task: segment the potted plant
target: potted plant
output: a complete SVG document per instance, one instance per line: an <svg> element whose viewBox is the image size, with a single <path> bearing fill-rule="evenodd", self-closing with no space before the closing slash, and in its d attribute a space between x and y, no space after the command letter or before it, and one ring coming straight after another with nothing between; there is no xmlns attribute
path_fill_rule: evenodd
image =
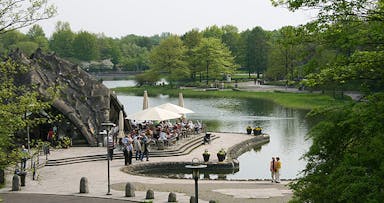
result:
<svg viewBox="0 0 384 203"><path fill-rule="evenodd" d="M204 162L208 162L210 157L210 154L208 150L206 149L203 154L203 156Z"/></svg>
<svg viewBox="0 0 384 203"><path fill-rule="evenodd" d="M247 134L249 134L249 136L252 132L252 128L253 127L249 126L246 128Z"/></svg>
<svg viewBox="0 0 384 203"><path fill-rule="evenodd" d="M225 160L226 156L226 151L222 148L217 154L218 160L219 162L223 162Z"/></svg>
<svg viewBox="0 0 384 203"><path fill-rule="evenodd" d="M261 130L262 130L259 126L253 129L253 134L256 135L261 135Z"/></svg>

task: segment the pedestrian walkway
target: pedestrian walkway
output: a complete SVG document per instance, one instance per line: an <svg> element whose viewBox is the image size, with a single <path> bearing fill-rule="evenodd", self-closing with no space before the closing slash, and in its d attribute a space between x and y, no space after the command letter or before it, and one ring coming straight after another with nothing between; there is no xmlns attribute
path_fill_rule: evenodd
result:
<svg viewBox="0 0 384 203"><path fill-rule="evenodd" d="M151 188L155 193L155 198L152 202L167 202L169 192L175 192L179 202L189 202L189 198L194 195L194 181L191 179L172 179L132 175L122 172L124 165L124 161L118 159L110 162L111 195L106 195L108 186L107 183L107 160L56 166L46 166L38 170L38 181L33 181L29 173L26 184L19 193L34 193L64 195L108 198L128 200L136 202L142 202L145 198L146 191ZM238 201L239 202L287 202L291 196L291 191L285 186L286 182L279 184L270 183L270 181L235 181L213 180L199 180L199 202L207 202L210 200L216 200L221 203ZM213 154L223 148L227 149L232 146L255 137L251 135L227 133L213 133L220 138L213 140L210 144L200 146L186 155L181 156L161 157L150 157L149 162L133 160L133 164L142 164L160 162L183 162L197 158L202 159L202 154L206 148ZM70 157L105 153L107 148L99 147L75 147L68 149L52 150L49 159L56 159ZM90 192L84 195L79 193L79 184L82 177L88 178ZM133 183L136 188L136 197L124 197L125 193L125 186L127 182ZM8 173L7 180L7 185L0 192L9 192L11 186L10 183L12 175ZM211 161L217 162L217 158L213 155Z"/></svg>

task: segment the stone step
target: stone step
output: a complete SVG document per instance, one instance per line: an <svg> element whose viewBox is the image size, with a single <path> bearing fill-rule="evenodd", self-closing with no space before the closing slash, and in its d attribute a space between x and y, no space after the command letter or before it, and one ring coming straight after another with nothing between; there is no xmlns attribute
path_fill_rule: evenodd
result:
<svg viewBox="0 0 384 203"><path fill-rule="evenodd" d="M176 156L180 156L188 154L194 149L202 145L203 143L202 141L204 136L200 134L195 136L191 138L187 138L190 139L184 143L183 144L172 149L158 150L151 150L150 153L150 157L163 157ZM92 155L73 157L60 159L56 159L48 160L45 165L46 166L55 166L73 164L78 163L107 160L105 159L107 158L106 154L100 154L96 155ZM114 153L113 159L124 159L124 157L123 152L119 151L119 152ZM211 136L211 140L214 140L219 138L218 136L212 135Z"/></svg>

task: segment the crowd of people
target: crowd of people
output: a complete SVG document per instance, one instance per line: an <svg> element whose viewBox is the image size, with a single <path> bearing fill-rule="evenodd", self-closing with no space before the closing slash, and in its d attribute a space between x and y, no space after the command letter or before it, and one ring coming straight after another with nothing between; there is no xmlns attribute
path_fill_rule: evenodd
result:
<svg viewBox="0 0 384 203"><path fill-rule="evenodd" d="M113 136L109 136L107 145L108 149L108 155L110 160L114 159L113 158L113 152L117 144L123 151L125 159L125 165L131 164L133 159L143 161L144 157L149 162L149 156L150 146L166 145L170 145L177 141L186 137L192 134L197 134L201 132L203 128L202 124L198 121L194 122L191 120L181 119L174 122L168 121L163 121L156 123L151 121L147 121L140 123L133 120L131 123L132 124L131 128L132 128L131 132L127 134L122 138L119 139L117 143L115 139L113 138L117 136L117 131L113 129L110 131Z"/></svg>

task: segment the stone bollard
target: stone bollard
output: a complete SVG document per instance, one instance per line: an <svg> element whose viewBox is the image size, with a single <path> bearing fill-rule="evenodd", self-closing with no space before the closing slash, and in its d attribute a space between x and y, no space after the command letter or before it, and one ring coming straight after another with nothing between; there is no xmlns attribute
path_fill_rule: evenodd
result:
<svg viewBox="0 0 384 203"><path fill-rule="evenodd" d="M127 183L125 189L125 196L128 197L135 197L135 189L133 184L131 183Z"/></svg>
<svg viewBox="0 0 384 203"><path fill-rule="evenodd" d="M154 191L150 189L149 189L146 194L146 199L154 199Z"/></svg>
<svg viewBox="0 0 384 203"><path fill-rule="evenodd" d="M196 202L195 197L196 196L191 196L190 199L190 203L195 203Z"/></svg>
<svg viewBox="0 0 384 203"><path fill-rule="evenodd" d="M80 181L80 193L89 193L88 180L86 177L82 177Z"/></svg>
<svg viewBox="0 0 384 203"><path fill-rule="evenodd" d="M168 201L169 202L177 202L176 194L171 192L170 194L169 192Z"/></svg>
<svg viewBox="0 0 384 203"><path fill-rule="evenodd" d="M214 200L210 200L209 203L216 203L218 202Z"/></svg>
<svg viewBox="0 0 384 203"><path fill-rule="evenodd" d="M27 172L23 171L19 173L20 178L21 186L25 186L26 184L25 183Z"/></svg>
<svg viewBox="0 0 384 203"><path fill-rule="evenodd" d="M20 191L21 187L20 186L20 182L19 177L16 173L13 177L12 182L12 191Z"/></svg>

